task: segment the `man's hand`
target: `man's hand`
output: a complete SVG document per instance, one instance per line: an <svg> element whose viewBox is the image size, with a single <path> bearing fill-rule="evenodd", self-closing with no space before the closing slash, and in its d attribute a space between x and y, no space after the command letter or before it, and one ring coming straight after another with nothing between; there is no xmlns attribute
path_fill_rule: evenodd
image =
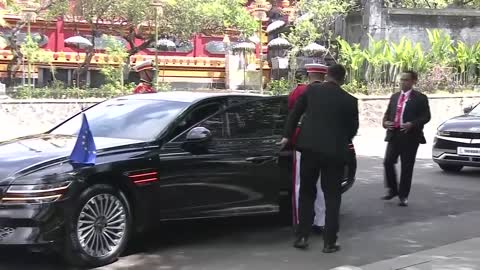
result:
<svg viewBox="0 0 480 270"><path fill-rule="evenodd" d="M406 133L410 131L413 127L413 124L410 122L408 122L401 125L401 131L405 132Z"/></svg>
<svg viewBox="0 0 480 270"><path fill-rule="evenodd" d="M276 144L279 145L283 148L288 144L289 140L286 138L282 138L282 140Z"/></svg>
<svg viewBox="0 0 480 270"><path fill-rule="evenodd" d="M383 123L383 127L386 129L392 130L394 127L394 122L390 121L386 121Z"/></svg>

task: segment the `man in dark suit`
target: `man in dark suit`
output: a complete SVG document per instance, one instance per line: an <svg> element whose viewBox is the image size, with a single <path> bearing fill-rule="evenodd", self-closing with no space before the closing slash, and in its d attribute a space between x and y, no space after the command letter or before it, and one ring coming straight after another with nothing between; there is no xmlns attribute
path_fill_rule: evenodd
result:
<svg viewBox="0 0 480 270"><path fill-rule="evenodd" d="M384 159L385 177L386 186L389 192L381 199L386 200L390 200L397 196L399 197L399 205L404 207L408 206L408 198L411 187L413 170L419 145L426 143L423 131L424 125L430 121L431 115L427 96L413 89L418 79L417 73L413 71L404 71L401 76L400 83L401 91L392 95L383 119L383 127L387 129L386 140L388 143ZM395 167L399 156L401 160L401 170L400 185L398 185Z"/></svg>
<svg viewBox="0 0 480 270"><path fill-rule="evenodd" d="M300 217L296 240L294 246L298 248L306 248L308 244L308 239L314 217L314 203L316 196L316 183L321 171L321 184L325 199L326 209L324 240L324 247L323 252L330 253L338 251L341 247L336 243L339 226L339 215L341 200L341 182L349 144L357 132L359 124L358 119L358 100L346 92L340 87L344 80L346 72L342 65L335 64L329 67L326 77L326 82L309 84L304 94L300 96L287 120L284 137L279 144L286 145L294 133L301 116L305 115L302 121L302 127L297 139L297 148L301 153L301 161L300 176L301 180L299 207Z"/></svg>

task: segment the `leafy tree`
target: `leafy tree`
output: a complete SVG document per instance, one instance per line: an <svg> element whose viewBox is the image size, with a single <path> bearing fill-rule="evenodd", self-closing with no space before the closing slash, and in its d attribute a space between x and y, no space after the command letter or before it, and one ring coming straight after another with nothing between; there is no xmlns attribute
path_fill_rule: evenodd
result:
<svg viewBox="0 0 480 270"><path fill-rule="evenodd" d="M27 35L25 43L20 46L20 51L23 56L27 61L28 75L28 82L29 88L32 84L32 78L31 73L33 69L33 65L39 63L51 63L51 58L49 55L45 54L43 50L38 46L38 42L30 35Z"/></svg>
<svg viewBox="0 0 480 270"><path fill-rule="evenodd" d="M119 63L118 66L106 65L102 68L101 72L106 76L107 82L118 86L123 89L124 78L123 73L124 75L123 69L124 70L126 63L126 59L128 58L128 54L127 50L122 43L112 37L108 37L107 42L106 51L107 55L115 60Z"/></svg>
<svg viewBox="0 0 480 270"><path fill-rule="evenodd" d="M11 30L7 37L9 47L13 56L7 67L7 86L11 85L13 80L21 65L24 56L21 49L22 47L18 41L18 35L22 29L24 29L30 22L32 16L37 16L41 14L46 17L53 17L65 13L68 6L68 0L57 0L29 1L29 5L34 8L31 12L30 16L21 16L21 19L17 22L15 26L10 26L6 24L3 15L8 14L23 15L21 9L22 7L16 4L16 1L12 0L3 0L2 3L5 7L0 14L0 25L6 26L11 28Z"/></svg>
<svg viewBox="0 0 480 270"><path fill-rule="evenodd" d="M236 29L248 36L255 31L257 23L245 8L246 0L168 0L162 6L161 12L156 15L156 10L150 5L150 1L126 0L76 0L77 11L90 26L93 36L100 31L100 25L109 25L108 34L122 37L129 43L128 55L131 56L148 47L155 41L155 24L158 28L159 37L172 38L180 41L190 39L193 34L202 32L221 33L230 28ZM87 56L81 70L86 71L94 53L93 48L87 51ZM137 40L143 41L138 45Z"/></svg>
<svg viewBox="0 0 480 270"><path fill-rule="evenodd" d="M289 54L293 72L296 68L295 59L302 48L313 42L320 40L326 41L329 46L332 35L332 26L336 18L345 15L354 7L355 1L351 0L299 0L296 5L296 13L300 16L293 24L285 37L291 44L292 48Z"/></svg>

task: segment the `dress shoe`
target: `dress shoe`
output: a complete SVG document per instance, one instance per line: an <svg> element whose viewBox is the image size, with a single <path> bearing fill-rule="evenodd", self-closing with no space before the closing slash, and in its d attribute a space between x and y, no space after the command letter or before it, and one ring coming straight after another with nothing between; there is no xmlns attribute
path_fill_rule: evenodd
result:
<svg viewBox="0 0 480 270"><path fill-rule="evenodd" d="M333 253L339 251L341 249L340 246L341 245L335 244L331 245L327 245L323 248L322 252L325 253Z"/></svg>
<svg viewBox="0 0 480 270"><path fill-rule="evenodd" d="M296 241L294 243L294 247L299 249L303 249L307 248L309 244L308 242L308 238L306 237L298 237Z"/></svg>
<svg viewBox="0 0 480 270"><path fill-rule="evenodd" d="M384 196L380 199L385 200L390 200L396 197L398 195L394 194L388 194Z"/></svg>
<svg viewBox="0 0 480 270"><path fill-rule="evenodd" d="M312 231L316 234L323 234L324 230L324 226L320 226L314 225L312 227Z"/></svg>
<svg viewBox="0 0 480 270"><path fill-rule="evenodd" d="M405 198L400 198L400 201L398 205L402 207L407 207L408 205L408 200Z"/></svg>

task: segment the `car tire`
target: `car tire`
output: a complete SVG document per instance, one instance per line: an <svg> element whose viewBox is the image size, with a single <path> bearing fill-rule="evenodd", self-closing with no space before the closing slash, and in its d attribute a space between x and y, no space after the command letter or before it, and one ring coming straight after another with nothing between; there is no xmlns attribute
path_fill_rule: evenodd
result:
<svg viewBox="0 0 480 270"><path fill-rule="evenodd" d="M348 156L347 163L344 168L344 177L341 184L341 190L342 194L346 192L352 187L354 183L356 178L357 164L356 154L355 151L351 151Z"/></svg>
<svg viewBox="0 0 480 270"><path fill-rule="evenodd" d="M448 172L458 172L462 170L463 166L461 165L451 165L439 164L439 166L443 171Z"/></svg>
<svg viewBox="0 0 480 270"><path fill-rule="evenodd" d="M279 198L279 218L280 224L285 225L292 225L293 223L293 215L292 217L293 212L292 197L291 192L288 192L288 195L280 195Z"/></svg>
<svg viewBox="0 0 480 270"><path fill-rule="evenodd" d="M123 193L119 190L109 185L99 184L90 187L83 191L73 206L70 217L66 221L66 236L64 254L66 261L70 264L87 267L97 267L109 264L117 260L121 253L125 250L131 231L132 217L129 202Z"/></svg>

